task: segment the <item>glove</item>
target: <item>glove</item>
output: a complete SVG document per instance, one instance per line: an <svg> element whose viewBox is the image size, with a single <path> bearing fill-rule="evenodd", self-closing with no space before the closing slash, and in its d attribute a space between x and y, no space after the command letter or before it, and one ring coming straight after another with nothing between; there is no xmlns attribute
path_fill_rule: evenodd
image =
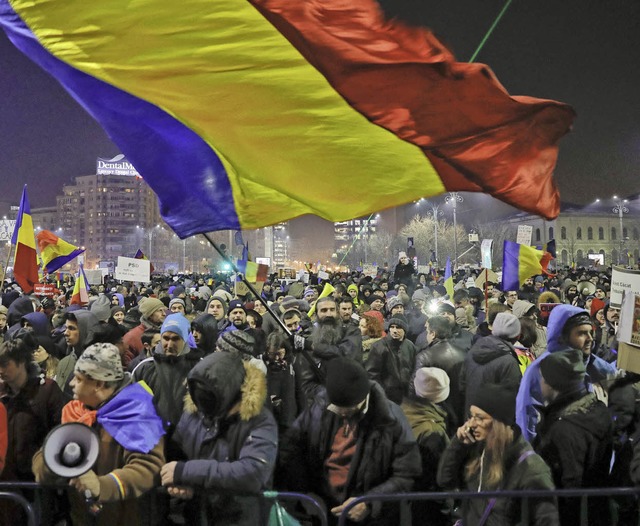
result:
<svg viewBox="0 0 640 526"><path fill-rule="evenodd" d="M300 351L304 350L305 346L305 341L306 339L304 337L294 333L293 337L294 349L296 351Z"/></svg>

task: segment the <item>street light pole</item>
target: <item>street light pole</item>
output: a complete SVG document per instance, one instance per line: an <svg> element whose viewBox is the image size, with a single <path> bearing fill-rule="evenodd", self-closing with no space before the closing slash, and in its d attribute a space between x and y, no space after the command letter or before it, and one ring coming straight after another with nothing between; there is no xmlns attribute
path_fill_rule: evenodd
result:
<svg viewBox="0 0 640 526"><path fill-rule="evenodd" d="M625 199L619 199L618 196L613 196L614 200L616 200L616 204L611 211L618 214L619 218L620 232L619 230L620 240L620 248L618 260L618 264L621 264L622 260L623 246L624 242L623 227L623 213L629 213L629 209L624 205L628 201Z"/></svg>
<svg viewBox="0 0 640 526"><path fill-rule="evenodd" d="M442 214L442 211L439 210L439 205L431 205L432 215L434 222L434 234L435 256L435 262L437 268L438 266L438 216Z"/></svg>
<svg viewBox="0 0 640 526"><path fill-rule="evenodd" d="M445 202L450 203L453 208L454 236L454 258L453 265L454 269L457 268L457 202L463 202L464 198L457 193L459 192L450 192L448 196L445 198Z"/></svg>

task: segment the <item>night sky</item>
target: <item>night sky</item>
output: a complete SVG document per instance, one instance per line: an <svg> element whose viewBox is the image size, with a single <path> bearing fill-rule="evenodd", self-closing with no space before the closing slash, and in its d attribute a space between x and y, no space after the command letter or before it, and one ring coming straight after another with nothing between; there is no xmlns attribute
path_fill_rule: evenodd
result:
<svg viewBox="0 0 640 526"><path fill-rule="evenodd" d="M640 191L637 183L640 167L640 0L515 0L476 60L489 65L510 93L558 100L572 105L578 113L573 132L561 141L556 176L563 201L585 204L598 197L608 197L612 194L628 195ZM58 84L14 48L0 30L0 180L2 184L2 199L18 202L23 183L29 184L29 196L33 207L54 205L62 184L70 182L76 176L94 173L96 157L111 157L119 152L102 130ZM413 24L429 26L451 48L460 62L468 60L506 1L502 0L456 0L452 1L384 0L382 4L386 11Z"/></svg>

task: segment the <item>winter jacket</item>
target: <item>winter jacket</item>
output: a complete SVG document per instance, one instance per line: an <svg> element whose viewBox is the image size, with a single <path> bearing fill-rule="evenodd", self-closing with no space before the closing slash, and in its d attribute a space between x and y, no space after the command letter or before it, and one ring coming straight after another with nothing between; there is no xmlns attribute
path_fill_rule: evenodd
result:
<svg viewBox="0 0 640 526"><path fill-rule="evenodd" d="M17 393L10 392L8 386L4 383L0 398L6 409L7 417L8 440L4 470L1 475L0 480L32 481L31 460L36 451L40 448L44 439L50 430L60 423L61 411L64 404L63 395L56 383L49 379L45 379L39 368L34 362L28 365L28 379L26 385Z"/></svg>
<svg viewBox="0 0 640 526"><path fill-rule="evenodd" d="M541 355L525 370L516 399L516 421L522 430L525 440L532 441L535 436L537 423L539 419L538 412L535 408L536 405L543 405L540 383L540 375L539 370L540 364L550 353L562 351L569 349L568 345L562 338L562 329L569 318L577 314L586 313L585 309L563 304L553 308L547 326L547 350ZM588 360L587 373L600 378L615 373L615 366L608 364L603 360L591 354Z"/></svg>
<svg viewBox="0 0 640 526"><path fill-rule="evenodd" d="M264 406L266 395L266 381L264 375L254 367L244 363L245 377L241 385L233 386L221 368L209 367L210 362L220 357L209 356L194 368L189 377L190 382L197 381L207 389L224 408L235 402L241 389L242 396L236 410L229 411L219 420L212 421L202 413L188 395L185 404L185 411L172 438L186 456L187 460L176 465L174 480L175 484L206 490L206 507L208 520L218 525L252 525L261 524L261 510L258 499L249 495L264 491L270 487L277 454L278 438L277 425L273 416ZM198 508L200 503L197 497L193 502L187 502L187 516Z"/></svg>
<svg viewBox="0 0 640 526"><path fill-rule="evenodd" d="M417 354L416 358L415 371L423 367L436 367L445 371L449 377L450 381L450 394L447 400L449 405L455 413L456 420L459 422L463 421L464 415L464 393L461 388L461 375L466 357L465 353L458 348L452 345L449 340L444 340L434 339L429 346Z"/></svg>
<svg viewBox="0 0 640 526"><path fill-rule="evenodd" d="M549 468L540 456L534 453L531 447L522 437L520 431L516 427L514 441L508 446L503 457L504 475L500 490L553 490L554 486ZM459 489L465 491L478 491L479 487L484 490L477 474L465 481L465 468L468 463L482 454L484 443L466 445L455 436L441 458L437 479L440 486L448 490ZM486 526L512 526L520 523L522 499L497 499L486 521ZM560 526L557 507L553 498L528 498L530 524L536 526ZM489 499L467 499L463 505L463 520L465 525L476 525L484 514Z"/></svg>
<svg viewBox="0 0 640 526"><path fill-rule="evenodd" d="M144 346L141 339L142 335L147 329L152 328L160 329L161 325L153 324L143 317L140 317L140 324L136 326L125 334L123 338L123 343L125 347L125 354L123 358L123 364L125 367L137 356L144 351Z"/></svg>
<svg viewBox="0 0 640 526"><path fill-rule="evenodd" d="M596 399L596 395L583 388L579 390L561 395L545 407L538 407L541 417L533 444L536 451L550 466L555 484L559 488L603 487L608 477L612 451L613 431L611 418L605 405ZM589 507L589 524L608 524L607 502L591 497L588 501ZM563 525L579 524L579 518L575 512L577 504L575 499L560 500L560 514Z"/></svg>
<svg viewBox="0 0 640 526"><path fill-rule="evenodd" d="M378 382L383 388L388 398L395 403L400 404L404 396L410 392L409 385L413 375L416 356L416 350L414 344L406 338L401 341L395 340L388 334L372 346L365 367L371 380Z"/></svg>
<svg viewBox="0 0 640 526"><path fill-rule="evenodd" d="M102 509L95 519L88 513L85 497L74 490L69 490L68 495L71 507L72 523L77 526L92 524L96 526L113 526L123 524L135 526L160 524L160 519L154 505L153 494L143 495L160 484L160 470L165 462L164 453L164 438L157 435L157 427L154 431L157 437L155 445L147 452L133 450L118 442L97 420L92 427L98 433L100 448L98 458L92 469L98 477L100 484L100 493L98 501ZM42 448L33 456L33 472L40 483L63 483L68 481L58 477L49 470L45 463ZM158 419L155 410L149 401L147 409L136 415L144 421L148 416ZM124 421L132 417L126 409L111 414L112 419ZM125 398L130 395L121 388L108 400L102 406L120 395Z"/></svg>
<svg viewBox="0 0 640 526"><path fill-rule="evenodd" d="M191 349L185 343L185 348L179 356L165 356L161 341L153 351L152 357L142 361L133 372L133 381L145 381L153 392L159 415L170 425L168 439L172 430L181 418L183 410L183 400L187 392L186 378L188 374L196 363L202 358L202 352L197 349Z"/></svg>
<svg viewBox="0 0 640 526"><path fill-rule="evenodd" d="M388 400L380 386L372 383L366 412L358 424L356 452L351 463L345 489L346 498L372 494L390 494L410 491L416 478L421 474L419 450L410 427L400 407ZM312 405L298 417L289 431L282 439L278 467L281 480L278 488L318 494L330 508L340 504L330 494L326 477L325 461L329 458L334 437L344 420L328 408L327 398ZM393 506L373 504L368 524L395 526L400 523Z"/></svg>
<svg viewBox="0 0 640 526"><path fill-rule="evenodd" d="M492 335L479 339L467 355L464 366L465 410L467 412L474 397L482 388L483 384L490 383L512 386L516 390L522 377L517 356L512 344L507 341Z"/></svg>
<svg viewBox="0 0 640 526"><path fill-rule="evenodd" d="M452 334L449 340L451 344L466 353L471 349L473 340L474 334L465 329L461 327L457 323L452 326Z"/></svg>
<svg viewBox="0 0 640 526"><path fill-rule="evenodd" d="M98 328L99 322L95 315L88 311L78 310L73 312L76 319L79 331L79 343L73 348L68 348L67 355L58 364L56 375L56 381L61 390L69 396L73 395L69 383L73 375L76 361L92 340L94 335L94 331Z"/></svg>

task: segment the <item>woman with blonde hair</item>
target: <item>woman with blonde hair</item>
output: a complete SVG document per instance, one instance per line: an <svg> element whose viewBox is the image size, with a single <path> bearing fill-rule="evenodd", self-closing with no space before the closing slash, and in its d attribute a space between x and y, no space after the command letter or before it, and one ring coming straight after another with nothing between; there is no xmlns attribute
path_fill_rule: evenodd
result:
<svg viewBox="0 0 640 526"><path fill-rule="evenodd" d="M459 489L465 491L534 490L554 489L550 469L523 438L515 420L515 392L499 385L487 384L472 398L468 419L458 430L441 458L438 471L438 484L446 490ZM475 498L464 501L462 523L466 526L522 525L521 499L509 498L487 499ZM553 498L530 498L529 503L529 524L539 526L552 526L559 525L557 506Z"/></svg>

